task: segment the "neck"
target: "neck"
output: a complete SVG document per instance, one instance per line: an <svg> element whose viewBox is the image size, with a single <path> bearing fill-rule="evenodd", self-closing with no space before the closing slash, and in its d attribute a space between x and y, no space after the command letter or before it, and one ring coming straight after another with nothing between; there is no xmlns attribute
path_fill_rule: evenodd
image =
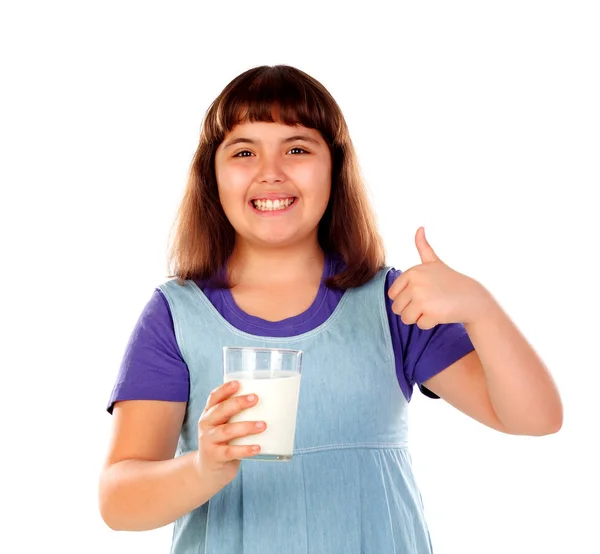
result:
<svg viewBox="0 0 600 554"><path fill-rule="evenodd" d="M282 247L266 247L259 245L251 244L238 240L228 263L228 269L232 285L243 284L249 286L256 284L284 284L307 278L316 277L320 280L322 274L325 255L317 241Z"/></svg>

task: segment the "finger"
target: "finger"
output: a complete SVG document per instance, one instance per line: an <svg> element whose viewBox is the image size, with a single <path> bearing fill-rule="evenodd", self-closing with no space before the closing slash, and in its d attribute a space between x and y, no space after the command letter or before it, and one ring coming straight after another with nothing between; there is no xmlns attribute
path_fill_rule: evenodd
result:
<svg viewBox="0 0 600 554"><path fill-rule="evenodd" d="M260 446L258 445L245 446L231 445L218 447L217 462L222 463L226 463L232 461L255 456L260 453Z"/></svg>
<svg viewBox="0 0 600 554"><path fill-rule="evenodd" d="M204 411L207 411L235 393L239 388L239 382L234 380L225 383L214 389L209 395Z"/></svg>
<svg viewBox="0 0 600 554"><path fill-rule="evenodd" d="M409 276L407 271L401 273L399 277L393 282L388 291L388 297L391 299L395 299L397 295L405 289L409 282Z"/></svg>
<svg viewBox="0 0 600 554"><path fill-rule="evenodd" d="M425 330L429 330L436 326L438 323L433 319L424 315L422 315L416 322L416 324L420 329Z"/></svg>
<svg viewBox="0 0 600 554"><path fill-rule="evenodd" d="M250 422L239 422L227 424L223 424L212 428L205 434L206 439L211 442L219 444L224 443L228 443L234 439L262 433L266 428L266 423L263 421L254 421Z"/></svg>
<svg viewBox="0 0 600 554"><path fill-rule="evenodd" d="M415 239L415 243L421 259L422 263L426 263L440 261L438 257L435 253L433 249L428 242L425 236L425 232L423 227L420 227L416 233Z"/></svg>
<svg viewBox="0 0 600 554"><path fill-rule="evenodd" d="M238 413L255 405L258 401L257 395L252 394L230 397L211 408L204 414L200 420L204 428L209 427L215 427L221 424L227 423L231 417Z"/></svg>
<svg viewBox="0 0 600 554"><path fill-rule="evenodd" d="M412 300L412 296L405 290L396 297L392 305L392 311L398 315L402 315L403 311L405 310Z"/></svg>
<svg viewBox="0 0 600 554"><path fill-rule="evenodd" d="M423 315L420 307L416 302L412 302L402 311L401 318L402 322L407 325L413 324Z"/></svg>

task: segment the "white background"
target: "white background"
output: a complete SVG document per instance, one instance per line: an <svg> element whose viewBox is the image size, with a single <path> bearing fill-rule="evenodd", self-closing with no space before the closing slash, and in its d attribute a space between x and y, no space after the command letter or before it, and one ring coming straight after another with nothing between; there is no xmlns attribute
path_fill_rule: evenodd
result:
<svg viewBox="0 0 600 554"><path fill-rule="evenodd" d="M97 510L97 481L112 426L105 407L131 330L155 286L165 280L168 237L207 106L233 77L254 65L287 63L309 72L329 89L345 113L387 246L389 263L404 270L418 262L413 233L423 224L436 253L451 266L480 280L496 296L548 365L562 393L565 409L564 428L556 435L539 438L504 436L472 421L443 402L415 395L412 406L412 452L436 554L600 552L600 540L596 534L599 489L597 443L598 433L598 203L592 200L600 184L600 21L597 2L512 0L497 2L463 1L447 2L139 2L6 2L0 10L1 93L0 112L1 154L2 401L1 552L168 553L171 528L142 533L113 532L104 525Z"/></svg>

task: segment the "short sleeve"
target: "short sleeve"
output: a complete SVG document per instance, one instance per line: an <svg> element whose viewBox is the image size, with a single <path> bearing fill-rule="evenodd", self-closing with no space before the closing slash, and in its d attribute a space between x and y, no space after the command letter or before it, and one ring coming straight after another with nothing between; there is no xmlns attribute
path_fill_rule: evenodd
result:
<svg viewBox="0 0 600 554"><path fill-rule="evenodd" d="M156 289L140 315L127 344L114 387L106 410L111 414L115 402L123 400L155 400L188 402L189 396L189 373L178 346L175 334L170 308L162 292Z"/></svg>
<svg viewBox="0 0 600 554"><path fill-rule="evenodd" d="M399 276L403 272L393 269L388 272L385 289L386 306L395 358L397 376L402 390L409 401L414 385L418 385L424 394L433 398L438 398L421 384L443 370L473 350L475 350L463 324L440 324L429 330L422 330L416 324L408 325L404 324L399 316L392 311L391 307L393 303L387 293L391 285Z"/></svg>

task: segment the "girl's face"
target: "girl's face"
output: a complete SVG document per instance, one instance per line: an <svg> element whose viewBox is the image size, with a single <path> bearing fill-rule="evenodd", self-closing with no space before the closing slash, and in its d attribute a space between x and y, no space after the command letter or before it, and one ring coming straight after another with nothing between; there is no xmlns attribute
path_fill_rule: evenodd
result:
<svg viewBox="0 0 600 554"><path fill-rule="evenodd" d="M329 149L319 131L301 126L290 126L278 123L255 122L239 124L227 134L217 150L215 158L215 168L220 200L225 213L240 239L259 245L284 246L298 243L305 240L316 240L318 225L328 204L331 186L331 158Z"/></svg>

